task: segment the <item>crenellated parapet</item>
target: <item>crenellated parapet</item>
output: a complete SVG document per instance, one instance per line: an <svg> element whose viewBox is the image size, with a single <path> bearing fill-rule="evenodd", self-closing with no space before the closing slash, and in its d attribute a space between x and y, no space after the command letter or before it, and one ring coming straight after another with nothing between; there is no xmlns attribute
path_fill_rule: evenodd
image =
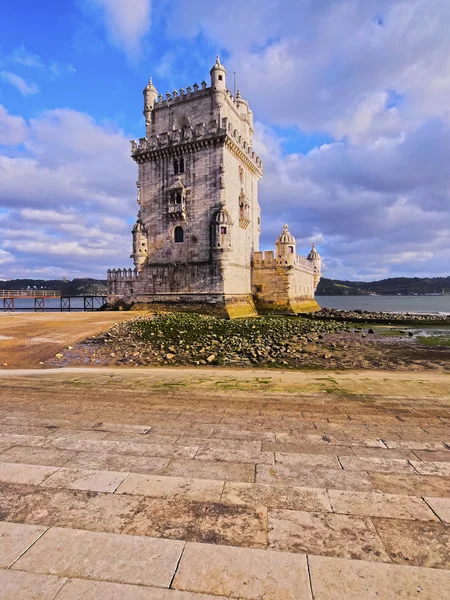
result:
<svg viewBox="0 0 450 600"><path fill-rule="evenodd" d="M251 171L261 177L263 165L261 160L249 144L227 118L223 118L220 124L217 119L211 119L208 123L201 122L180 128L176 128L148 137L140 138L139 141L131 140L131 156L139 164L155 159L159 159L161 155L178 154L185 152L196 151L203 146L216 143L223 143L237 156L242 160Z"/></svg>
<svg viewBox="0 0 450 600"><path fill-rule="evenodd" d="M111 281L133 281L139 279L139 273L137 269L126 268L122 269L108 269L107 274L107 278L108 282Z"/></svg>

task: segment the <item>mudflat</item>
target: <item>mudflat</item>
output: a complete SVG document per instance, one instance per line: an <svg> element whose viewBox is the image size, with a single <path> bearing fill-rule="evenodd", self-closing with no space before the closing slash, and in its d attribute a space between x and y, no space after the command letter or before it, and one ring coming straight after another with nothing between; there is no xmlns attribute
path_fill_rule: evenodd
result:
<svg viewBox="0 0 450 600"><path fill-rule="evenodd" d="M30 313L0 313L0 366L6 363L9 368L29 368L38 367L40 362L47 360L69 345L79 342L91 335L95 335L107 330L113 325L132 318L135 314L128 312L118 312L98 312Z"/></svg>

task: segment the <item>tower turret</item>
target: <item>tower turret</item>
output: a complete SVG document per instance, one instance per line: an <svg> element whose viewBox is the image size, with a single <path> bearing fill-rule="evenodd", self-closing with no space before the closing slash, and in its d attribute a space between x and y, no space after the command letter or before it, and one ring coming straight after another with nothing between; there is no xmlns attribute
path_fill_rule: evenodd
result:
<svg viewBox="0 0 450 600"><path fill-rule="evenodd" d="M158 96L158 93L152 82L152 78L150 78L149 82L143 91L144 99L144 109L143 113L145 118L146 124L146 133L147 137L149 136L151 124L151 113L153 109Z"/></svg>
<svg viewBox="0 0 450 600"><path fill-rule="evenodd" d="M220 58L218 55L215 64L210 71L211 79L211 94L213 106L217 106L220 108L223 104L223 97L226 91L226 70L224 66L220 63Z"/></svg>
<svg viewBox="0 0 450 600"><path fill-rule="evenodd" d="M293 235L289 232L287 223L283 226L283 231L279 237L276 242L276 261L277 265L284 266L293 266L296 261L296 241Z"/></svg>
<svg viewBox="0 0 450 600"><path fill-rule="evenodd" d="M231 239L232 241L232 221L229 213L222 204L222 206L216 214L213 223L213 248L216 250L229 250L232 246Z"/></svg>
<svg viewBox="0 0 450 600"><path fill-rule="evenodd" d="M314 269L314 289L316 289L320 280L321 276L321 258L316 248L315 241L312 245L312 248L307 258L308 261L311 261Z"/></svg>
<svg viewBox="0 0 450 600"><path fill-rule="evenodd" d="M148 254L148 238L147 231L144 224L141 219L139 214L135 225L132 230L133 240L133 252L131 256L138 271L140 272L147 260Z"/></svg>

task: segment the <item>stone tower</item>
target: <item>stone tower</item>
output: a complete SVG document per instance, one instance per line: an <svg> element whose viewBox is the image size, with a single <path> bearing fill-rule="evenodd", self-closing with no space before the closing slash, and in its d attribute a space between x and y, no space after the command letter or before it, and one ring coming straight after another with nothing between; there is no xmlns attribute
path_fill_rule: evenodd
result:
<svg viewBox="0 0 450 600"><path fill-rule="evenodd" d="M259 251L260 217L257 190L258 179L262 176L262 164L252 148L253 114L239 93L234 97L226 86L226 71L218 56L210 72L210 87L205 83L159 96L151 80L144 90L144 112L147 136L132 144L132 157L138 165L138 188L139 218L133 230L133 257L136 269L132 283L128 285L127 296L136 301L181 305L231 315L255 314L251 283L251 263L253 251Z"/></svg>
<svg viewBox="0 0 450 600"><path fill-rule="evenodd" d="M259 289L268 289L265 278L272 279L278 269L275 280L288 289L276 289L277 298L296 290L296 302L272 302L263 292L264 302L259 304L281 312L292 312L292 306L300 307L304 299L314 299L314 260L298 257L295 252L295 240L286 227L278 240L276 260L266 262L259 251L260 211L258 200L258 181L262 175L262 163L252 148L253 130L253 114L238 90L235 98L226 87L226 70L218 57L210 72L210 86L205 82L159 96L151 78L144 90L145 137L131 143L131 156L138 166L138 218L133 230L133 257L135 269L108 271L109 299L163 306L167 308L205 312L232 317L256 315ZM318 264L320 277L320 256Z"/></svg>

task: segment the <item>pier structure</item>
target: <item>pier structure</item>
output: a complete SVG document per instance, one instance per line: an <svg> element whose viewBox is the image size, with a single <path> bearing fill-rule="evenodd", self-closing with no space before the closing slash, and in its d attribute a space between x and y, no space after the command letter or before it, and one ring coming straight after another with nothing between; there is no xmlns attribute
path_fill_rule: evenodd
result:
<svg viewBox="0 0 450 600"><path fill-rule="evenodd" d="M49 299L59 299L59 308L61 312L74 310L81 311L93 311L102 307L107 303L107 299L106 294L102 295L73 295L73 296L62 294L61 290L0 290L0 298L3 302L3 311L14 311L16 307L15 301L27 299L35 301L33 308L20 308L20 310L39 312L43 312L46 310L57 310L57 307L46 308L45 301ZM83 299L83 307L74 307L71 302L76 299Z"/></svg>

